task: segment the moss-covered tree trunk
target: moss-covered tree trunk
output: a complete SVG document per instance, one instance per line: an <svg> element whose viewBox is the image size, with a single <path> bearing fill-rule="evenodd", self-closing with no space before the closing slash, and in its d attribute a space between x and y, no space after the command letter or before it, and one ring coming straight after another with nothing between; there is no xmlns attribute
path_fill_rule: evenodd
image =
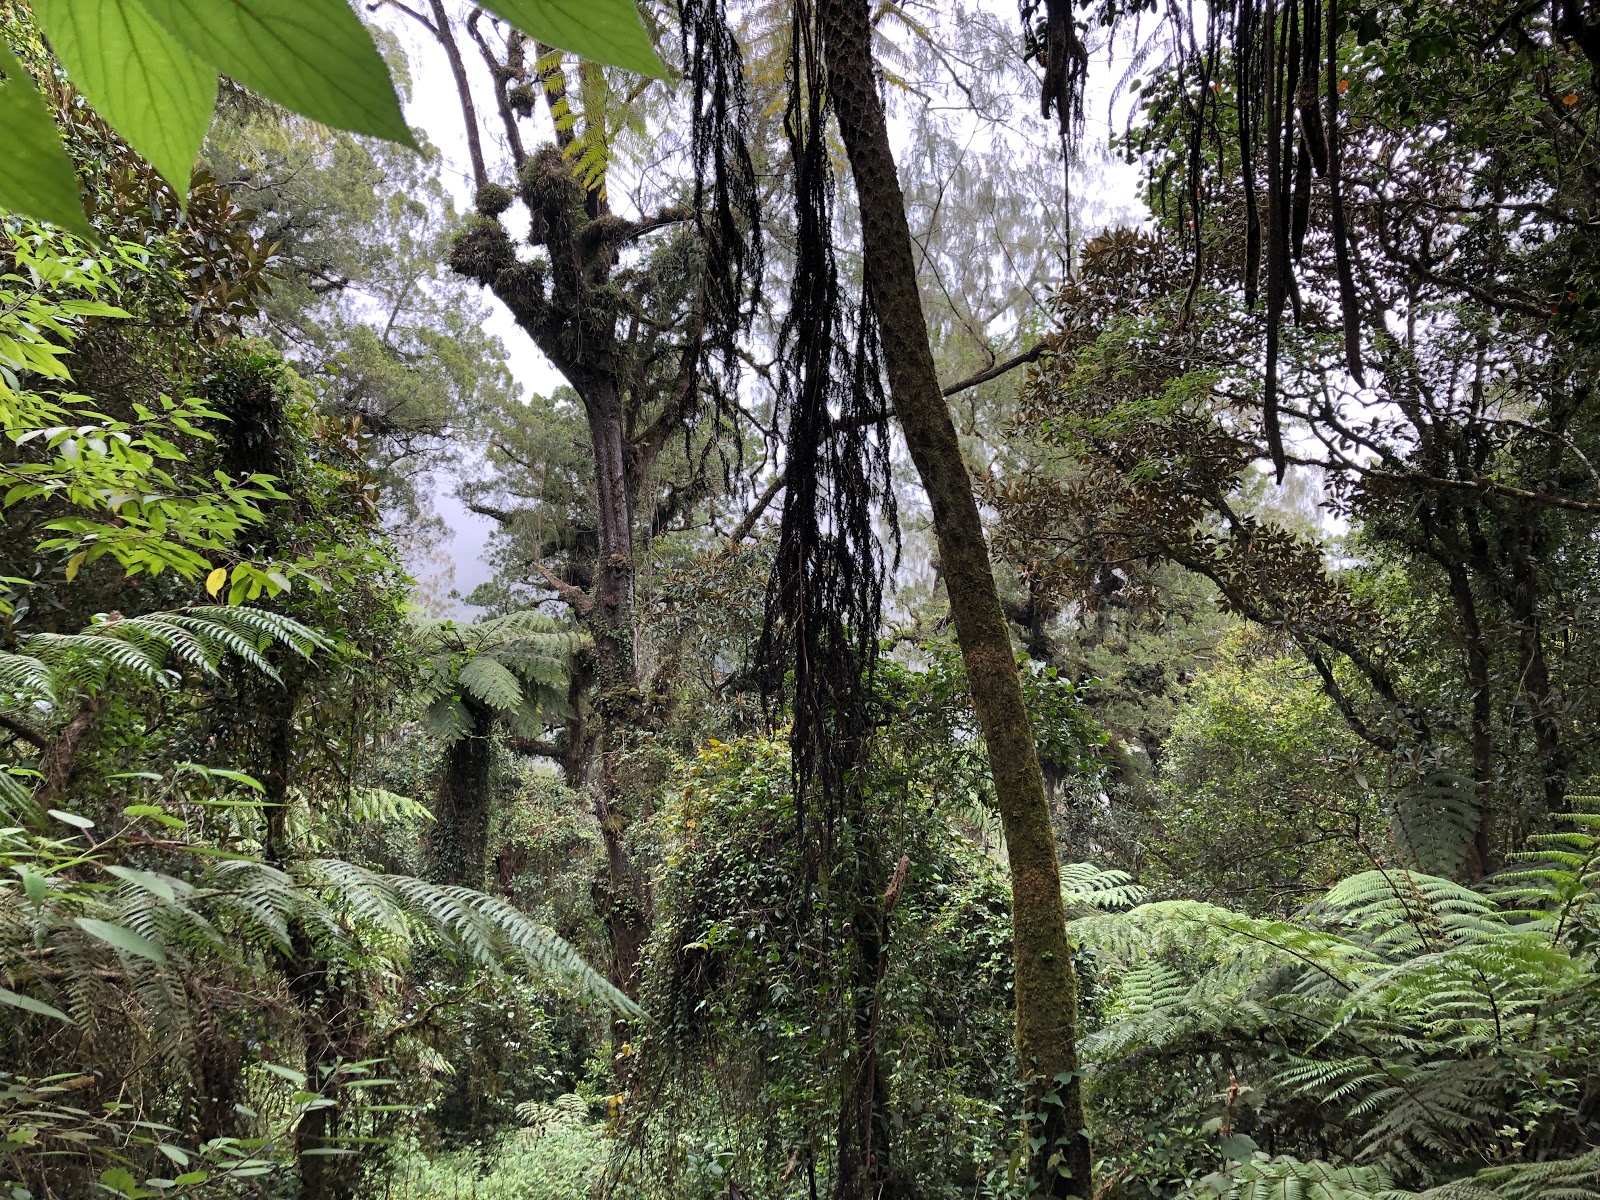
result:
<svg viewBox="0 0 1600 1200"><path fill-rule="evenodd" d="M1076 986L1061 894L1059 864L1045 791L1006 621L993 574L973 489L938 379L921 304L911 237L871 52L872 31L867 0L818 0L829 86L860 200L866 279L880 329L892 405L929 500L951 609L977 714L984 735L1007 844L1012 882L1017 1046L1030 1112L1030 1175L1039 1195L1090 1196L1090 1151L1084 1123L1076 1059Z"/></svg>
<svg viewBox="0 0 1600 1200"><path fill-rule="evenodd" d="M623 312L611 281L622 233L633 226L612 216L595 189L586 189L568 159L553 145L530 154L519 173L520 193L534 219L532 241L549 255L543 263L522 262L503 226L485 215L455 244L451 259L453 269L487 287L507 305L520 326L578 393L586 415L593 461L597 559L591 589L585 590L535 564L594 641L583 673L593 684L591 735L568 746L578 756L592 745L597 755L592 794L605 848L605 864L594 886L595 903L611 942L610 980L628 994L636 992L640 951L650 928L647 883L628 850L627 832L647 810L647 798L634 794L624 775L628 738L642 723L635 604L634 518L638 490L647 477L655 449L642 450L629 436L628 375L633 368L616 332ZM587 763L568 764L568 778L589 776Z"/></svg>
<svg viewBox="0 0 1600 1200"><path fill-rule="evenodd" d="M627 846L627 833L646 807L644 798L634 794L625 777L626 739L642 725L635 603L634 522L635 489L627 467L628 446L621 388L613 377L599 374L585 379L579 393L584 399L595 457L595 484L599 559L592 596L579 615L594 644L594 711L599 719L598 770L592 795L605 853L605 869L593 887L596 909L605 924L611 951L610 981L627 994L636 997L641 954L649 932L648 888Z"/></svg>

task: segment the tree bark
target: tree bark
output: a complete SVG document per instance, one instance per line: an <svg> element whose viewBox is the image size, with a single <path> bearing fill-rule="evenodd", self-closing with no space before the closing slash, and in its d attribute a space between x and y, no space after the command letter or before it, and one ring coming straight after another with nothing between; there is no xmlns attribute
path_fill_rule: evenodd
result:
<svg viewBox="0 0 1600 1200"><path fill-rule="evenodd" d="M1090 1151L1083 1115L1076 1056L1076 983L1061 894L1059 863L1048 805L1010 636L994 577L972 485L939 383L920 299L912 242L871 54L872 30L867 0L821 0L818 7L832 98L860 200L867 287L880 328L891 400L930 503L954 623L986 747L1007 844L1012 883L1017 1048L1030 1116L1026 1123L1030 1178L1039 1196L1090 1196Z"/></svg>

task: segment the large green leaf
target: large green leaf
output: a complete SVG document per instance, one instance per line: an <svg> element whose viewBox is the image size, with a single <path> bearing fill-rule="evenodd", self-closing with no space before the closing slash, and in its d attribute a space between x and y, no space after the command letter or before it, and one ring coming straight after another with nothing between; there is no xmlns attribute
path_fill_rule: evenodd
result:
<svg viewBox="0 0 1600 1200"><path fill-rule="evenodd" d="M153 16L197 55L231 78L293 111L332 126L413 146L387 67L364 26L345 0L141 0Z"/></svg>
<svg viewBox="0 0 1600 1200"><path fill-rule="evenodd" d="M666 78L668 73L658 56L633 0L483 0L483 7L539 41L573 53L594 62L621 67L653 78Z"/></svg>
<svg viewBox="0 0 1600 1200"><path fill-rule="evenodd" d="M53 223L84 236L92 236L80 200L73 167L64 150L57 127L27 72L0 40L0 129L4 130L4 156L0 168L0 208Z"/></svg>
<svg viewBox="0 0 1600 1200"><path fill-rule="evenodd" d="M160 946L137 932L115 924L97 919L80 917L75 920L85 931L122 951L160 963L165 961L165 955Z"/></svg>
<svg viewBox="0 0 1600 1200"><path fill-rule="evenodd" d="M208 127L216 97L219 75L151 16L138 0L33 0L33 10L70 78L102 117L182 195L187 195L190 173Z"/></svg>

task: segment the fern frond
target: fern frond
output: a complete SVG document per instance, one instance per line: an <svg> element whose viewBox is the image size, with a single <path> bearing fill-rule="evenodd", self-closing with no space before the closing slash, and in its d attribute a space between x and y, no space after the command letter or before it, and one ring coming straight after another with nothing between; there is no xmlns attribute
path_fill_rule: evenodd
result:
<svg viewBox="0 0 1600 1200"><path fill-rule="evenodd" d="M491 656L481 655L467 662L459 672L458 681L462 689L490 708L502 712L516 709L523 700L522 686L516 675Z"/></svg>
<svg viewBox="0 0 1600 1200"><path fill-rule="evenodd" d="M1127 909L1143 902L1148 894L1147 890L1136 883L1131 875L1123 871L1102 869L1091 863L1064 863L1061 868L1062 896L1069 909L1111 911Z"/></svg>
<svg viewBox="0 0 1600 1200"><path fill-rule="evenodd" d="M1459 772L1439 768L1400 787L1390 808L1392 834L1405 859L1418 870L1441 876L1455 876L1472 850L1479 821L1479 805L1476 786Z"/></svg>

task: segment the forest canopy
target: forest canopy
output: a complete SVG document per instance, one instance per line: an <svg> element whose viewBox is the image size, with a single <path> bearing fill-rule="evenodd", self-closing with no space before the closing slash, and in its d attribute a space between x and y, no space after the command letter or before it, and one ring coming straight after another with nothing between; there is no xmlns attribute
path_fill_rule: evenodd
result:
<svg viewBox="0 0 1600 1200"><path fill-rule="evenodd" d="M1218 7L1117 0L495 0L0 0L0 1067L0 1196L46 1198L980 1200L1600 1200L1600 541L1600 8L1590 0L1240 0Z"/></svg>

